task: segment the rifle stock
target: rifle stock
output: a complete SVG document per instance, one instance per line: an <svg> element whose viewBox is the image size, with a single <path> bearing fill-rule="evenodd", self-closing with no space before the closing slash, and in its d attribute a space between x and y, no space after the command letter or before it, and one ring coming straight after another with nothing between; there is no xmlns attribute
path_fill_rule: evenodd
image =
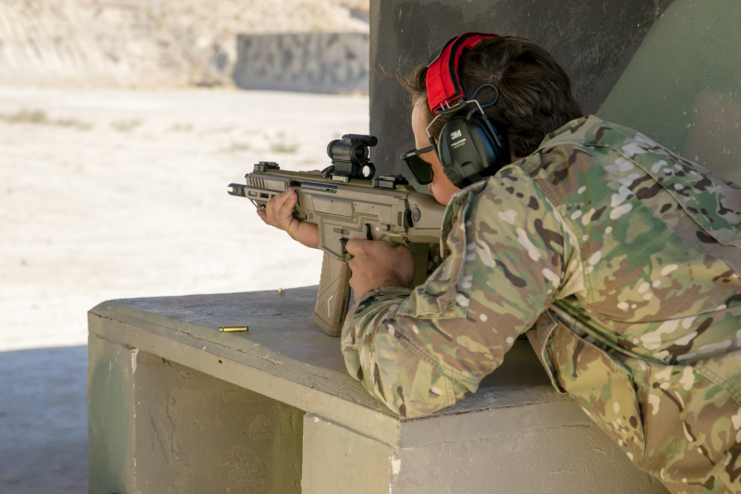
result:
<svg viewBox="0 0 741 494"><path fill-rule="evenodd" d="M319 229L319 248L324 251L324 255L316 306L311 319L330 336L339 336L350 304L349 282L351 274L348 264L350 257L344 247L347 240L354 238L385 241L392 245L404 245L410 248L414 257L416 272L413 287L426 281L430 243L439 243L444 208L429 195L416 192L402 177L380 177L372 180L327 178L321 175L280 170L276 163L259 162L251 174L246 174L246 185L230 183L229 194L248 198L258 208L265 208L271 198L292 186L299 197L293 213L297 220L316 224Z"/></svg>

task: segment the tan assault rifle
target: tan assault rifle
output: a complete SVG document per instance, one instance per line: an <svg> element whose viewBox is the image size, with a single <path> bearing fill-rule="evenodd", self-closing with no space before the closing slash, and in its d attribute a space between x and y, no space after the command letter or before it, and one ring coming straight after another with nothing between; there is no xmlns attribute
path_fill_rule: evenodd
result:
<svg viewBox="0 0 741 494"><path fill-rule="evenodd" d="M432 196L416 192L402 176L366 179L352 178L350 174L336 174L326 170L323 175L280 170L279 165L270 161L254 165L254 172L246 175L246 185L230 183L229 194L249 198L257 208L264 208L271 198L292 186L299 197L293 214L296 219L319 225L319 247L324 253L317 300L312 320L331 336L339 336L350 304L350 292L349 281L351 274L348 264L350 257L345 248L347 240L355 238L385 241L393 245L405 244L413 252L416 272L413 287L426 281L430 244L439 243L444 209ZM336 160L331 151L332 141L329 153Z"/></svg>

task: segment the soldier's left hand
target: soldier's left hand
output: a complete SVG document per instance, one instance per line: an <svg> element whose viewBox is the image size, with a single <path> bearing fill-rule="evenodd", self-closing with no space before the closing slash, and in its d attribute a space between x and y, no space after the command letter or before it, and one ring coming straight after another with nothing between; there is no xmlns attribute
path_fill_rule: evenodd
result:
<svg viewBox="0 0 741 494"><path fill-rule="evenodd" d="M349 283L355 294L354 298L358 301L365 292L374 288L391 286L396 287L409 287L414 280L415 270L413 256L409 249L401 245L394 247L383 241L377 241L353 239L347 242L346 249L354 258L348 263L353 273Z"/></svg>

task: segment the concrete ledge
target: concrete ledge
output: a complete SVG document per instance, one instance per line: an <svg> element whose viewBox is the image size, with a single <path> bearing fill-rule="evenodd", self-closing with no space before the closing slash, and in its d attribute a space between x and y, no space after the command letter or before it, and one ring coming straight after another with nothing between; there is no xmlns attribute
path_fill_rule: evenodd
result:
<svg viewBox="0 0 741 494"><path fill-rule="evenodd" d="M89 376L90 488L92 493L155 493L174 485L178 492L201 492L206 484L212 492L245 489L250 492L359 493L436 493L469 492L487 492L494 483L506 492L544 492L665 493L657 480L636 470L622 452L566 396L555 393L527 341L517 341L502 367L483 381L479 392L432 416L408 420L396 417L368 395L361 385L346 373L337 338L328 337L310 321L317 287L287 290L285 296L269 292L121 300L102 303L89 312ZM248 325L248 333L222 333L217 328L227 325ZM604 478L617 479L605 485Z"/></svg>

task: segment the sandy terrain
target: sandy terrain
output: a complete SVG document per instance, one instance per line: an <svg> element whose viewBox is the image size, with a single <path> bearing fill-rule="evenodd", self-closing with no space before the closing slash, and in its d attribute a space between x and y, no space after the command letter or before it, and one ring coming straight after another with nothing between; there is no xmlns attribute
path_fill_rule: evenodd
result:
<svg viewBox="0 0 741 494"><path fill-rule="evenodd" d="M367 0L154 0L3 0L0 4L0 84L68 84L92 86L154 87L179 85L231 85L236 52L236 35L243 33L255 34L297 32L369 32Z"/></svg>
<svg viewBox="0 0 741 494"><path fill-rule="evenodd" d="M248 201L226 195L227 183L241 181L257 160L278 161L285 169L306 170L327 166L326 143L344 133L368 133L368 97L226 91L137 91L0 88L0 493L86 492L87 463L85 403L86 311L105 299L287 288L318 283L322 254L293 243L287 236L262 224Z"/></svg>

